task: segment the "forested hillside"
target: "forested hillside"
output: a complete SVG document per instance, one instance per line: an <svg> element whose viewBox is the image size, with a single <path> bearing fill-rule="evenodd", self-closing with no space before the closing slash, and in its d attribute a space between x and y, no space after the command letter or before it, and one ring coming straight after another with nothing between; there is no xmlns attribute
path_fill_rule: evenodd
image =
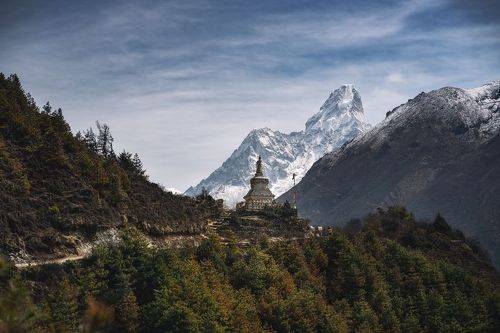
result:
<svg viewBox="0 0 500 333"><path fill-rule="evenodd" d="M97 123L96 133L91 129L73 136L61 109L53 109L48 103L42 108L37 107L30 95L25 93L17 76L13 75L7 78L0 73L0 254L12 255L21 260L34 254L38 257L59 255L74 251L84 239L89 239L98 232L125 226L133 226L153 236L159 236L175 233L197 233L205 228L208 217L218 213L212 198L193 199L166 192L158 185L148 181L138 156L125 152L116 155L113 149L113 139L108 125Z"/></svg>
<svg viewBox="0 0 500 333"><path fill-rule="evenodd" d="M459 231L452 230L441 216L431 224L416 222L411 214L401 208L393 208L370 215L363 223L352 222L347 230L333 230L328 237L312 238L303 242L270 242L264 239L256 246L242 248L233 243L223 246L215 235L196 248L173 249L151 248L134 230L125 232L121 244L98 248L90 258L62 266L45 266L17 272L1 261L0 268L0 328L22 331L93 332L176 332L227 331L258 332L262 331L297 332L498 332L500 304L498 277L478 248L464 241Z"/></svg>

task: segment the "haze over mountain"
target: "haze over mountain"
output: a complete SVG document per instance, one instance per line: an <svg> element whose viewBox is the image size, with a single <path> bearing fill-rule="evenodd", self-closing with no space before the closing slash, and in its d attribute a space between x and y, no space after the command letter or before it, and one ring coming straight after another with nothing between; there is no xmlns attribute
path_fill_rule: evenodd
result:
<svg viewBox="0 0 500 333"><path fill-rule="evenodd" d="M300 180L310 167L322 156L368 130L370 126L366 120L360 95L352 84L346 84L333 91L318 112L307 120L304 131L286 134L266 128L252 130L241 144L223 164L209 176L194 187L190 187L185 193L192 196L200 193L205 187L213 197L224 199L227 205L232 206L242 200L249 188L249 181L255 171L254 167L259 155L262 157L264 172L270 181L270 188L275 195L280 195L293 186L292 175L296 174L296 181Z"/></svg>
<svg viewBox="0 0 500 333"><path fill-rule="evenodd" d="M370 131L325 156L314 164L294 190L297 194L299 211L304 215L311 218L314 224L341 225L353 217L361 217L378 207L392 205L405 205L420 218L432 218L439 212L445 216L450 224L477 238L488 249L497 267L500 262L500 138L500 81L494 81L481 87L467 90L451 87L446 87L419 95L389 112L384 120ZM280 200L292 198L291 190L282 196Z"/></svg>

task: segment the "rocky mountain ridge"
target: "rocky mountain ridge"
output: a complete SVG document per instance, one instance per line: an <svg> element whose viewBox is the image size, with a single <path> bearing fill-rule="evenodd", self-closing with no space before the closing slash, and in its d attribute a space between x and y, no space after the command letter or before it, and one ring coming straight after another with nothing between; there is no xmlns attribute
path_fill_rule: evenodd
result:
<svg viewBox="0 0 500 333"><path fill-rule="evenodd" d="M498 176L500 169L500 81L494 81L481 87L469 90L451 87L446 87L419 95L389 112L382 122L366 133L320 159L308 172L294 190L297 194L299 211L312 220L312 224L342 225L353 217L361 217L378 207L397 205L405 206L421 218L432 218L439 212L447 217L451 225L478 239L489 251L498 266L500 262L500 184ZM280 200L291 198L292 194L289 190Z"/></svg>

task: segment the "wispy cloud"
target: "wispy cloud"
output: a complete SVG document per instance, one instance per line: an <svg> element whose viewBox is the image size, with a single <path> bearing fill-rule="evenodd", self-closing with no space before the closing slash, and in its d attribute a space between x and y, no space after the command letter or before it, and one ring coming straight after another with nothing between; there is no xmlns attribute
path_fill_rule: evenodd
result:
<svg viewBox="0 0 500 333"><path fill-rule="evenodd" d="M12 1L0 15L0 21L9 23L0 27L0 71L20 73L26 88L42 103L48 100L64 109L66 117L75 130L88 127L97 119L110 123L120 148L140 152L152 178L169 186L185 188L204 177L230 154L252 128L267 126L284 131L300 130L307 118L316 112L330 91L342 83L351 82L359 87L368 118L373 122L381 121L387 111L422 91L449 85L469 87L500 77L500 58L499 23L491 18L491 6L482 6L482 0L472 10L466 1L389 1L382 4L369 1L320 1L312 3L291 2L238 1L226 2L185 0L179 1L48 3L33 2L22 7Z"/></svg>

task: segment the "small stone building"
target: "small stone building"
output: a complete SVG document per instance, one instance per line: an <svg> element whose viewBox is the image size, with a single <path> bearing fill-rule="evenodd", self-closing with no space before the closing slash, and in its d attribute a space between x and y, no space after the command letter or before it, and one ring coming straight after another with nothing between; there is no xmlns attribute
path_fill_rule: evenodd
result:
<svg viewBox="0 0 500 333"><path fill-rule="evenodd" d="M262 166L262 161L260 155L256 164L256 172L254 176L250 181L251 188L244 198L244 209L251 211L257 211L261 210L265 206L271 206L274 201L274 195L269 189L269 180L263 175Z"/></svg>

